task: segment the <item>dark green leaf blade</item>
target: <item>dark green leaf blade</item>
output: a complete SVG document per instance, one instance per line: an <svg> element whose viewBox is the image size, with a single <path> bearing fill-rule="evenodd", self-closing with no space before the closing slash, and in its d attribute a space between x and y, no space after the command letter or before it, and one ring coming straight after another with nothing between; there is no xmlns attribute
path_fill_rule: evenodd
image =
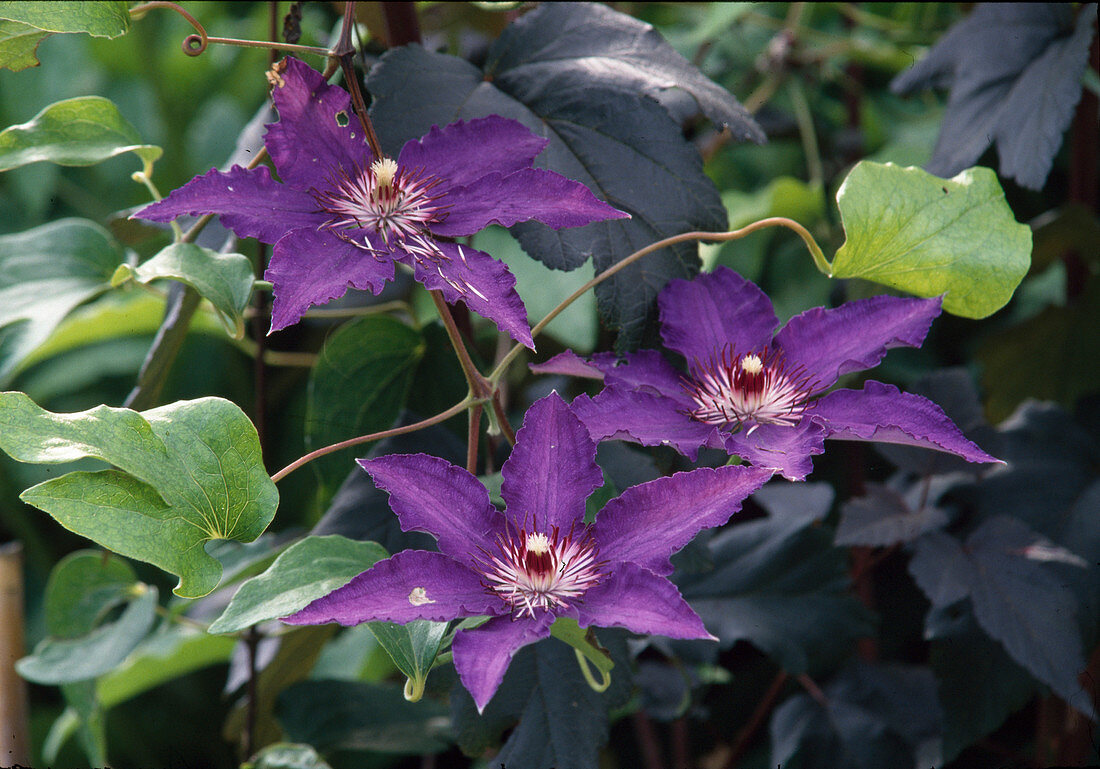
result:
<svg viewBox="0 0 1100 769"><path fill-rule="evenodd" d="M1031 229L1016 222L993 171L979 167L965 171L946 181L918 169L861 160L848 175L836 196L847 239L837 252L829 276L839 278L861 277L926 298L944 293L944 310L969 318L985 318L1008 302L1030 265Z"/></svg>
<svg viewBox="0 0 1100 769"><path fill-rule="evenodd" d="M93 222L80 219L63 219L24 232L0 236L0 385L6 380L25 357L46 340L61 321L75 307L109 288L111 275L123 259L123 251L107 231Z"/></svg>
<svg viewBox="0 0 1100 769"><path fill-rule="evenodd" d="M142 143L139 134L125 119L111 101L97 96L86 96L60 101L46 107L27 123L12 126L0 132L0 172L40 161L46 161L68 166L83 166L92 165L125 152L135 152L147 166L160 157L162 148Z"/></svg>
<svg viewBox="0 0 1100 769"><path fill-rule="evenodd" d="M354 577L388 555L381 546L373 542L359 542L336 535L308 537L285 550L265 572L243 583L225 610L209 627L209 633L232 633L264 621L286 616L344 585Z"/></svg>
<svg viewBox="0 0 1100 769"><path fill-rule="evenodd" d="M314 746L323 751L379 751L402 754L434 753L445 749L450 741L445 707L433 701L410 703L405 700L398 687L372 685L353 681L303 681L287 689L278 699L277 712L289 739Z"/></svg>
<svg viewBox="0 0 1100 769"><path fill-rule="evenodd" d="M54 0L46 2L22 2L6 0L0 3L0 18L16 21L50 32L75 33L83 32L96 37L116 37L127 32L130 26L129 4L120 0L108 0L97 2Z"/></svg>
<svg viewBox="0 0 1100 769"><path fill-rule="evenodd" d="M305 431L307 448L314 449L360 435L381 431L393 426L405 404L411 380L425 347L422 334L393 318L379 315L357 319L343 325L328 339L310 375ZM324 484L321 494L333 493L353 467L347 451L316 461L314 465Z"/></svg>
<svg viewBox="0 0 1100 769"><path fill-rule="evenodd" d="M557 62L552 87L540 78L511 72L500 63L489 80L481 70L458 58L428 52L416 45L389 51L371 72L367 85L375 98L371 114L385 149L394 154L406 140L418 138L432 126L494 114L517 120L551 142L535 164L584 183L600 198L631 214L633 218L556 231L537 223L523 223L511 229L526 251L552 268L573 269L595 255L597 272L661 238L691 230L722 230L727 216L712 182L703 174L699 153L684 139L679 125L660 104L617 77L626 67L608 68L595 77L583 57ZM654 253L598 287L597 295L603 320L621 331L619 347L635 347L653 334L655 296L669 279L691 277L700 267L695 244L683 244ZM548 44L557 39L557 30L540 28ZM523 38L510 38L501 44L517 46Z"/></svg>

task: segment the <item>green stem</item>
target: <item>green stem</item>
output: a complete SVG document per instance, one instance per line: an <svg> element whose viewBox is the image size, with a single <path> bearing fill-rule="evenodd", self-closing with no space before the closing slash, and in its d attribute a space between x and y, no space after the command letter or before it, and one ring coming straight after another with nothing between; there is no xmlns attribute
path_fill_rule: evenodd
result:
<svg viewBox="0 0 1100 769"><path fill-rule="evenodd" d="M611 683L611 677L610 672L601 670L600 671L602 681L597 682L591 672L586 657L581 651L574 649L578 664L586 681L592 689L598 693L602 693L608 689Z"/></svg>
<svg viewBox="0 0 1100 769"><path fill-rule="evenodd" d="M695 240L703 241L724 242L739 239L759 230L775 226L784 226L796 232L803 240L811 254L815 264L820 271L831 277L831 265L809 231L799 223L784 217L769 217L750 224L737 230L726 232L709 232L695 231L672 236L653 243L631 254L607 270L599 274L572 293L532 328L532 337L536 336L555 318L583 294L645 256L668 246ZM503 358L486 380L495 388L513 360L526 348L517 343Z"/></svg>
<svg viewBox="0 0 1100 769"><path fill-rule="evenodd" d="M573 647L579 657L589 662L600 671L608 685L610 681L610 672L614 667L614 663L606 650L599 646L591 629L581 629L576 620L566 617L558 617L551 626L551 635ZM586 678L596 691L601 691L592 679L590 673L582 663L582 669Z"/></svg>

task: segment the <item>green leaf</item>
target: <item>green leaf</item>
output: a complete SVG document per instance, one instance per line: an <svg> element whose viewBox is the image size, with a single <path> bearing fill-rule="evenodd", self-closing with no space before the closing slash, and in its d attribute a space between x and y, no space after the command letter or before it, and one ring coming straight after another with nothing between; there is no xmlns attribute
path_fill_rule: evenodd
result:
<svg viewBox="0 0 1100 769"><path fill-rule="evenodd" d="M143 144L136 130L125 119L111 101L97 96L85 96L60 101L46 107L27 123L11 126L0 133L0 172L41 161L47 161L68 166L88 166L129 151L138 155L147 168L163 154L161 147Z"/></svg>
<svg viewBox="0 0 1100 769"><path fill-rule="evenodd" d="M209 628L210 633L232 633L264 621L286 616L304 607L314 600L338 589L388 555L378 543L354 541L337 535L307 537L284 551L265 572L243 583L224 612Z"/></svg>
<svg viewBox="0 0 1100 769"><path fill-rule="evenodd" d="M338 751L375 751L400 754L417 754L436 753L448 748L450 733L447 705L428 700L413 704L405 701L398 688L350 681L310 680L293 685L278 698L278 717L291 741L313 745L326 753ZM347 765L364 766L369 762L361 760Z"/></svg>
<svg viewBox="0 0 1100 769"><path fill-rule="evenodd" d="M405 688L405 698L411 701L417 701L421 698L428 673L434 663L448 626L448 622L435 622L424 620L416 620L403 625L386 622L375 622L369 623L370 630L398 668L408 679Z"/></svg>
<svg viewBox="0 0 1100 769"><path fill-rule="evenodd" d="M159 566L181 578L174 592L182 597L200 597L216 588L222 572L219 562L204 551L204 542L214 539L254 540L270 523L278 503L278 492L263 466L256 430L236 404L217 398L182 401L140 413L131 410L104 406L74 414L53 414L38 407L23 393L0 393L0 448L19 461L52 464L92 457L114 464L118 469L71 473L34 486L21 494L22 500L47 512L67 528L121 554Z"/></svg>
<svg viewBox="0 0 1100 769"><path fill-rule="evenodd" d="M106 230L92 222L79 219L63 219L31 230L0 237L0 383L4 382L24 358L45 341L57 326L75 307L109 288L109 278L123 258L122 250Z"/></svg>
<svg viewBox="0 0 1100 769"><path fill-rule="evenodd" d="M276 743L262 749L253 760L242 765L242 769L331 769L312 746L302 744Z"/></svg>
<svg viewBox="0 0 1100 769"><path fill-rule="evenodd" d="M108 709L160 685L196 670L229 661L237 640L229 637L210 635L189 627L175 625L163 632L157 632L145 639L122 664L96 681L96 696L104 709Z"/></svg>
<svg viewBox="0 0 1100 769"><path fill-rule="evenodd" d="M111 609L133 597L129 592L137 582L137 577L129 563L102 551L83 550L72 553L61 560L52 570L47 584L44 601L48 635L58 638L76 638L91 632Z"/></svg>
<svg viewBox="0 0 1100 769"><path fill-rule="evenodd" d="M112 278L112 284L117 285L130 277L144 284L156 279L167 278L178 280L189 285L212 304L226 331L236 339L244 338L243 314L251 296L254 279L251 261L239 253L221 253L189 243L176 243L165 248L136 268L122 264Z"/></svg>
<svg viewBox="0 0 1100 769"><path fill-rule="evenodd" d="M50 34L32 26L15 21L0 19L0 70L5 68L14 71L18 71L39 65L39 61L35 54L38 44Z"/></svg>
<svg viewBox="0 0 1100 769"><path fill-rule="evenodd" d="M96 37L113 38L126 33L130 28L129 3L117 0L105 2L54 1L50 2L0 2L0 18L20 22L48 32L75 33L83 32Z"/></svg>
<svg viewBox="0 0 1100 769"><path fill-rule="evenodd" d="M376 432L390 428L398 418L405 404L411 378L424 351L425 344L421 334L395 319L380 315L361 318L344 324L328 339L311 373L305 429L307 448L314 449L359 435ZM333 493L353 467L346 453L339 453L313 463L322 480L325 493Z"/></svg>
<svg viewBox="0 0 1100 769"><path fill-rule="evenodd" d="M66 713L71 712L77 717L69 731L70 736L74 731L78 736L81 746L92 766L107 766L107 742L104 712L95 695L94 681L88 680L72 683L62 684L60 688L68 707ZM59 733L58 738L63 741L68 735Z"/></svg>
<svg viewBox="0 0 1100 769"><path fill-rule="evenodd" d="M863 161L853 168L836 195L847 239L832 262L830 278L864 278L926 298L944 293L944 310L963 317L984 318L1006 304L1029 268L1031 247L1030 228L1016 222L993 171L980 167L969 169L948 180L937 178L920 169Z"/></svg>
<svg viewBox="0 0 1100 769"><path fill-rule="evenodd" d="M594 271L589 262L570 272L551 269L530 258L504 228L492 226L478 233L473 239L471 245L492 255L506 264L516 279L516 289L525 302L531 326L540 321L561 302L593 277ZM548 325L543 333L553 337L566 346L580 353L590 352L594 349L599 331L596 313L596 300L593 292L586 292Z"/></svg>
<svg viewBox="0 0 1100 769"><path fill-rule="evenodd" d="M34 654L17 661L16 668L20 675L29 680L42 684L58 684L82 681L103 675L121 664L148 633L156 618L157 592L155 588L146 587L139 596L128 605L117 621L102 625L84 637L72 639L59 639L47 638L36 647Z"/></svg>

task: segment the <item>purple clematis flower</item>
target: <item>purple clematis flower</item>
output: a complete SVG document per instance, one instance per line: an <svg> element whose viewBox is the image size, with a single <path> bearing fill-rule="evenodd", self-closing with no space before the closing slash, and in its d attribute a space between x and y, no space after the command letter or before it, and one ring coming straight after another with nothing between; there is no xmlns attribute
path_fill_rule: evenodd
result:
<svg viewBox="0 0 1100 769"><path fill-rule="evenodd" d="M507 267L483 252L453 242L453 238L470 235L493 223L508 226L534 218L556 229L630 216L598 200L585 186L553 172L530 167L547 142L517 122L495 116L433 128L423 139L406 142L397 158L374 158L353 111L349 95L340 87L327 84L320 73L289 57L271 92L280 120L267 126L265 144L283 183L275 182L266 166L250 171L235 166L227 172L210 170L134 216L163 223L179 216L215 213L236 234L275 244L265 278L275 286L271 331L296 323L310 306L341 297L349 286L378 293L394 276L394 263L407 265L428 289L440 289L448 302L462 301L528 347L533 347L526 311Z"/></svg>
<svg viewBox="0 0 1100 769"><path fill-rule="evenodd" d="M772 473L749 467L704 468L635 486L607 504L591 526L584 523L585 499L604 482L594 458L596 447L584 427L555 392L529 408L511 455L502 468L504 513L492 506L486 488L465 470L428 455L390 455L359 462L386 492L404 530L427 531L437 538L440 552L406 550L378 563L341 588L284 620L295 625L335 622L345 625L381 620L402 623L420 619L439 621L489 614L492 619L477 628L459 630L453 642L453 660L460 678L481 711L496 691L515 652L547 636L556 617L569 617L581 626L622 627L638 633L681 638L713 638L667 577L674 570L668 558L703 528L723 525L747 496L768 480Z"/></svg>
<svg viewBox="0 0 1100 769"><path fill-rule="evenodd" d="M937 405L922 397L901 392L894 386L868 380L862 390L839 389L825 394L841 375L874 367L891 347L919 347L941 308L941 300L880 296L849 303L835 309L814 308L793 318L773 337L778 321L765 293L729 268L720 267L691 281L672 280L658 297L663 343L687 359L687 374L677 371L657 350L640 351L620 359L608 352L586 361L567 351L533 370L603 378L606 386L596 397L578 396L572 406L595 440L624 439L647 445L669 445L693 460L702 447L721 449L793 480L803 480L812 470L811 455L823 453L825 438L901 443L953 453L973 462L999 462L966 438Z"/></svg>

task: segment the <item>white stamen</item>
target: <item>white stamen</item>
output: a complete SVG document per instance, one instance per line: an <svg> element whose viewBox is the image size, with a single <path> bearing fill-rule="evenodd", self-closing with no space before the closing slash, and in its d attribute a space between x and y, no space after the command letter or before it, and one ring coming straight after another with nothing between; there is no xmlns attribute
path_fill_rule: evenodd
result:
<svg viewBox="0 0 1100 769"><path fill-rule="evenodd" d="M688 414L700 422L722 426L745 426L749 435L761 424L794 426L810 406L810 398L816 394L817 384L799 367L788 369L779 354L770 356L766 349L762 355L751 353L736 357L728 345L720 354L705 364L696 363L696 380L685 382L685 389L697 406Z"/></svg>

